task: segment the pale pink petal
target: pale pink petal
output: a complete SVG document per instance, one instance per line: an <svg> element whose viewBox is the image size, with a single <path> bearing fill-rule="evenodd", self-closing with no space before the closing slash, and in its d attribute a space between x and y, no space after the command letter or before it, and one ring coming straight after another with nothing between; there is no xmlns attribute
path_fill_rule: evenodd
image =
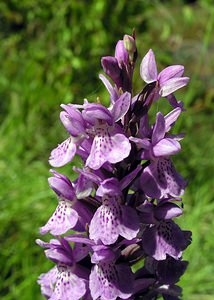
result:
<svg viewBox="0 0 214 300"><path fill-rule="evenodd" d="M113 105L115 102L119 97L119 93L117 87L113 87L110 82L104 75L100 74L99 73L99 77L105 86L108 91L110 95L110 99Z"/></svg>
<svg viewBox="0 0 214 300"><path fill-rule="evenodd" d="M172 78L178 78L182 76L184 72L184 66L180 65L173 65L168 67L167 67L159 73L158 77L159 85L162 86L167 81Z"/></svg>
<svg viewBox="0 0 214 300"><path fill-rule="evenodd" d="M125 206L121 206L122 213L122 217L121 222L119 228L119 232L121 236L128 240L131 240L136 237L139 231L139 219L137 214L135 210L131 207Z"/></svg>
<svg viewBox="0 0 214 300"><path fill-rule="evenodd" d="M155 58L155 56L152 50L153 49L150 49L143 59L140 66L140 74L142 78L146 83L150 83L156 81L157 79L157 68Z"/></svg>
<svg viewBox="0 0 214 300"><path fill-rule="evenodd" d="M179 216L182 215L182 209L177 205L173 203L165 203L162 205L158 205L155 210L155 217L160 220L163 219L168 220L166 219L171 219Z"/></svg>
<svg viewBox="0 0 214 300"><path fill-rule="evenodd" d="M58 271L56 266L55 266L46 273L42 273L39 277L37 283L40 284L41 288L41 292L45 297L50 298L53 293L54 289L55 281L56 283Z"/></svg>
<svg viewBox="0 0 214 300"><path fill-rule="evenodd" d="M160 92L159 92L162 97L165 97L171 94L177 90L187 85L189 81L189 78L187 77L182 77L178 78L174 78L170 79L161 87Z"/></svg>
<svg viewBox="0 0 214 300"><path fill-rule="evenodd" d="M159 157L173 155L179 152L181 149L180 143L177 141L169 138L165 138L161 140L153 147L153 152L155 157Z"/></svg>
<svg viewBox="0 0 214 300"><path fill-rule="evenodd" d="M182 111L183 110L179 107L176 108L170 112L164 117L165 121L165 129L167 133L172 127L180 115Z"/></svg>
<svg viewBox="0 0 214 300"><path fill-rule="evenodd" d="M164 138L165 134L165 120L163 114L160 112L158 112L156 116L156 123L155 123L152 135L152 144L154 145L160 141L160 140Z"/></svg>
<svg viewBox="0 0 214 300"><path fill-rule="evenodd" d="M127 92L124 92L115 103L111 111L114 121L117 122L128 112L130 106L131 98L131 94Z"/></svg>

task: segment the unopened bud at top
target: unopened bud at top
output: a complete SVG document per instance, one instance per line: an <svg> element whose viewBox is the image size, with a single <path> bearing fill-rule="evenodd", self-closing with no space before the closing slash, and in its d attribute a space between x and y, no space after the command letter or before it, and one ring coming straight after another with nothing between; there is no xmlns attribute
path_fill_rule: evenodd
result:
<svg viewBox="0 0 214 300"><path fill-rule="evenodd" d="M128 64L128 53L124 46L124 44L123 40L119 40L117 43L115 50L115 57L117 60L120 67L122 67L123 64L126 65Z"/></svg>
<svg viewBox="0 0 214 300"><path fill-rule="evenodd" d="M127 50L129 54L133 53L132 54L136 51L136 44L135 40L132 36L128 35L124 35L124 36L123 40L125 49Z"/></svg>

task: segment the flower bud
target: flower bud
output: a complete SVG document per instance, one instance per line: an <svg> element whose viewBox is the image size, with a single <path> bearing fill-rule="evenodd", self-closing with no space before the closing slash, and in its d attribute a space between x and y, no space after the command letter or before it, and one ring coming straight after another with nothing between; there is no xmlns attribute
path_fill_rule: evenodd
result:
<svg viewBox="0 0 214 300"><path fill-rule="evenodd" d="M115 57L117 60L120 67L122 67L122 64L127 65L128 63L128 53L124 46L124 42L121 40L120 39L117 43L115 50Z"/></svg>
<svg viewBox="0 0 214 300"><path fill-rule="evenodd" d="M124 35L124 36L123 40L125 49L127 50L129 54L133 53L132 54L136 51L136 44L135 40L132 36L128 35Z"/></svg>

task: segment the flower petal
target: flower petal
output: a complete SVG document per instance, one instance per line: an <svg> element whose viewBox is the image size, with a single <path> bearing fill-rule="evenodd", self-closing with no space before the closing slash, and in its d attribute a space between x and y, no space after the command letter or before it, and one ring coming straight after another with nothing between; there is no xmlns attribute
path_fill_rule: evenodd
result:
<svg viewBox="0 0 214 300"><path fill-rule="evenodd" d="M111 178L106 179L100 183L100 185L97 190L96 193L97 196L102 197L106 195L113 196L111 195L118 196L118 195L120 196L122 192L121 191L119 184L119 182L115 177L111 177Z"/></svg>
<svg viewBox="0 0 214 300"><path fill-rule="evenodd" d="M158 76L158 79L160 87L162 87L164 83L170 79L174 78L178 78L182 76L184 72L184 66L180 65L173 65L168 67L167 67L160 72Z"/></svg>
<svg viewBox="0 0 214 300"><path fill-rule="evenodd" d="M151 145L150 139L146 138L140 139L142 138L132 137L132 136L128 139L131 141L135 143L137 147L138 150L143 149L141 148L148 150L150 149Z"/></svg>
<svg viewBox="0 0 214 300"><path fill-rule="evenodd" d="M179 216L182 215L182 209L180 207L173 203L165 203L162 205L163 204L158 205L155 209L155 217L160 220L163 219L168 220L166 219L171 219Z"/></svg>
<svg viewBox="0 0 214 300"><path fill-rule="evenodd" d="M86 177L84 175L84 171L82 174L81 172L76 182L75 183L75 190L77 199L83 199L89 196L91 193L94 187L94 183Z"/></svg>
<svg viewBox="0 0 214 300"><path fill-rule="evenodd" d="M140 66L140 74L142 78L146 83L150 83L156 81L157 79L157 68L155 58L155 56L152 50L153 49L150 49L143 59Z"/></svg>
<svg viewBox="0 0 214 300"><path fill-rule="evenodd" d="M115 52L115 57L117 60L120 67L123 64L127 65L128 63L128 53L124 46L124 42L123 40L119 40L116 45Z"/></svg>
<svg viewBox="0 0 214 300"><path fill-rule="evenodd" d="M71 183L68 178L63 178L66 176L56 173L58 174L54 177L52 177L48 178L48 182L52 190L60 197L62 197L69 200L73 200L75 198L75 194L74 189ZM61 177L59 176L61 175Z"/></svg>
<svg viewBox="0 0 214 300"><path fill-rule="evenodd" d="M189 78L187 77L182 77L178 78L174 78L170 79L161 87L160 92L159 92L162 97L165 97L171 94L177 90L187 85L189 81Z"/></svg>
<svg viewBox="0 0 214 300"><path fill-rule="evenodd" d="M136 177L140 171L141 171L142 167L141 165L138 165L134 170L124 177L123 178L120 182L121 190L125 189Z"/></svg>
<svg viewBox="0 0 214 300"><path fill-rule="evenodd" d="M176 97L172 94L171 94L166 97L169 102L170 105L174 108L175 108L179 107L182 111L186 111L186 109L184 107L184 103L181 101L177 101Z"/></svg>
<svg viewBox="0 0 214 300"><path fill-rule="evenodd" d="M159 157L173 155L179 152L181 149L180 143L177 141L169 138L165 138L161 140L153 147L153 152L155 157Z"/></svg>
<svg viewBox="0 0 214 300"><path fill-rule="evenodd" d="M99 73L99 77L105 86L108 91L110 95L110 99L112 104L116 103L115 102L119 97L119 93L116 87L113 87L110 82L104 75L100 74Z"/></svg>
<svg viewBox="0 0 214 300"><path fill-rule="evenodd" d="M117 122L125 116L125 115L128 111L130 106L131 98L131 94L127 92L124 92L115 103L111 111L114 121Z"/></svg>
<svg viewBox="0 0 214 300"><path fill-rule="evenodd" d="M75 226L78 220L78 213L72 208L72 204L74 204L70 201L62 200L60 200L58 205L55 211L51 217L48 221L46 225L40 228L40 233L43 234L47 233L49 230L52 235L58 235L66 233L67 231Z"/></svg>
<svg viewBox="0 0 214 300"><path fill-rule="evenodd" d="M121 222L119 226L119 234L128 240L131 240L136 237L139 231L139 219L137 214L135 210L131 207L125 206L121 206L122 214L122 218Z"/></svg>
<svg viewBox="0 0 214 300"><path fill-rule="evenodd" d="M170 112L164 117L165 121L165 131L168 132L172 127L180 115L182 111L183 110L179 107L176 108Z"/></svg>
<svg viewBox="0 0 214 300"><path fill-rule="evenodd" d="M185 271L189 262L185 261L176 260L171 257L167 257L167 259L162 261L159 261L157 265L157 273L160 283L165 284L174 284L179 281L180 277L182 276Z"/></svg>
<svg viewBox="0 0 214 300"><path fill-rule="evenodd" d="M95 264L97 264L100 262L108 263L116 260L120 254L118 256L117 253L110 247L102 244L100 245L94 245L93 248L93 254L91 257L91 262ZM119 250L118 252L120 252Z"/></svg>
<svg viewBox="0 0 214 300"><path fill-rule="evenodd" d="M116 58L115 57L107 56L106 57L102 57L101 62L101 64L105 73L111 78L118 87L118 88L122 86L121 75L121 70L118 64L118 62Z"/></svg>
<svg viewBox="0 0 214 300"><path fill-rule="evenodd" d="M97 124L97 120L101 120L106 122L110 125L112 125L113 121L112 116L110 112L107 108L100 104L96 103L89 103L84 105L84 109L82 113L82 115L85 121L86 121L90 124L93 125Z"/></svg>
<svg viewBox="0 0 214 300"><path fill-rule="evenodd" d="M61 112L60 115L61 122L62 122L64 126L67 130L72 136L76 137L85 133L85 125L86 125L83 119L82 115L78 109L71 105L66 105L62 104L61 107L66 111Z"/></svg>
<svg viewBox="0 0 214 300"><path fill-rule="evenodd" d="M59 143L58 147L53 150L52 151L49 158L49 162L51 166L55 167L59 167L63 166L72 160L76 152L76 145L73 141L71 137L69 137L69 138L60 144Z"/></svg>
<svg viewBox="0 0 214 300"><path fill-rule="evenodd" d="M152 144L154 145L160 141L160 140L164 138L166 130L165 132L165 120L163 114L160 112L158 112L156 116L156 121L153 129L152 138Z"/></svg>
<svg viewBox="0 0 214 300"><path fill-rule="evenodd" d="M89 286L91 293L93 299L99 299L99 297L102 293L101 284L101 280L99 280L98 273L99 268L98 265L95 265L92 269L91 273L89 277Z"/></svg>

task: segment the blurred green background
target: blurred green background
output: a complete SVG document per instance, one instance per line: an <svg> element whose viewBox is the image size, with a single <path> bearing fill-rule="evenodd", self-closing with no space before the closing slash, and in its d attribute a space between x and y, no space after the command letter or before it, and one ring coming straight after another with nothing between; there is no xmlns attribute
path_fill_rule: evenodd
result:
<svg viewBox="0 0 214 300"><path fill-rule="evenodd" d="M184 258L190 260L189 267L181 282L184 291L183 300L214 300L214 203L213 198L214 186L212 177L214 169L213 149L214 145L214 30L214 0L206 1L149 1L131 0L110 1L100 0L93 1L69 0L59 1L43 0L8 0L0 2L0 60L1 64L0 75L0 187L1 191L0 202L0 238L1 242L0 261L1 278L0 283L0 298L6 300L23 299L42 299L39 288L36 283L37 276L42 272L46 272L52 264L45 259L42 249L33 242L39 237L38 228L44 224L56 205L56 198L48 186L47 182L49 166L47 161L50 151L68 135L59 121L60 103L80 102L86 97L92 101L99 95L105 104L109 99L102 83L98 80L98 75L101 70L100 61L101 56L113 54L116 41L136 29L139 54L137 70L143 57L150 47L155 51L159 69L170 64L184 64L186 69L185 74L191 77L190 85L177 94L179 99L183 100L187 109L176 129L187 133L181 154L175 159L176 167L189 182L184 199L185 211L179 222L184 229L193 230L193 242L186 252ZM135 77L135 87L137 93L142 87L142 81L136 72ZM163 99L156 104L156 110L161 109L167 104ZM67 175L72 176L71 169L66 168Z"/></svg>

